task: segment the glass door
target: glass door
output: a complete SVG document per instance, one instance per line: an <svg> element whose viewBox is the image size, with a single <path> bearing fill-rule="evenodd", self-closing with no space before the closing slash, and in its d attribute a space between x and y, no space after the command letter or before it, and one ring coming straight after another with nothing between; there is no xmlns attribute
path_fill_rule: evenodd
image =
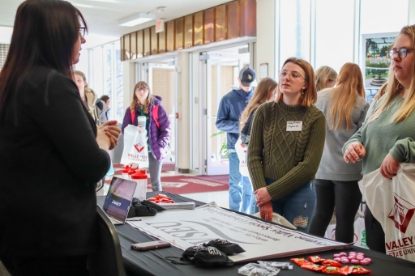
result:
<svg viewBox="0 0 415 276"><path fill-rule="evenodd" d="M216 124L217 114L221 98L233 89L239 87L238 80L239 69L249 64L249 56L248 45L244 45L236 47L215 51L201 53L199 57L200 87L200 98L202 101L203 115L201 117L203 144L202 149L204 158L205 174L211 175L229 174L229 164L226 140L226 133L217 129Z"/></svg>
<svg viewBox="0 0 415 276"><path fill-rule="evenodd" d="M163 62L153 63L148 63L149 70L148 71L149 85L152 89L152 93L162 98L161 104L165 109L168 115L170 121L171 127L170 146L172 155L170 160L164 160L164 162L176 162L176 139L177 127L175 113L176 115L176 94L177 76L174 63L175 65L174 59L169 60L164 60Z"/></svg>
<svg viewBox="0 0 415 276"><path fill-rule="evenodd" d="M136 75L137 82L142 80L148 83L153 95L161 96L162 100L161 104L165 109L168 115L171 125L170 147L172 156L163 160L164 163L169 162L176 163L176 141L177 127L175 115L176 114L177 80L177 74L175 68L175 58L173 57L167 59L154 61L152 60L148 62L137 64L137 77ZM177 167L175 166L171 168Z"/></svg>

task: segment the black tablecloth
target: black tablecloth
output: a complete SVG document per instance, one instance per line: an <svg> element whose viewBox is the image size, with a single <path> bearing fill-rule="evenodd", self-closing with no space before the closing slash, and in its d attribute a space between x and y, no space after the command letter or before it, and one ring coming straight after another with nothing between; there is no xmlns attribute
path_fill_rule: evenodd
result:
<svg viewBox="0 0 415 276"><path fill-rule="evenodd" d="M166 248L142 252L135 251L130 248L132 243L144 242L154 240L155 238L144 233L127 224L116 226L120 240L125 268L128 275L166 275L170 276L195 275L206 275L225 276L240 275L237 270L245 264L241 263L236 264L232 267L209 269L196 267L192 265L176 265L165 259L166 256L173 256L180 257L183 251L175 247ZM406 261L376 252L357 247L352 247L348 250L345 250L346 254L349 251L362 252L368 257L372 258L372 263L365 267L371 270L373 275L413 275L415 272L415 263ZM281 271L278 275L290 275L294 276L301 275L312 275L317 276L315 272L305 270L294 264L294 269ZM162 191L167 195L177 202L189 201L191 199ZM333 253L339 253L339 250L315 253L324 258L333 258ZM313 254L308 254L276 259L278 261L289 261L293 257L306 257ZM102 205L104 197L98 197L98 204ZM195 201L197 207L205 203L196 201ZM148 197L152 196L156 193L148 193Z"/></svg>

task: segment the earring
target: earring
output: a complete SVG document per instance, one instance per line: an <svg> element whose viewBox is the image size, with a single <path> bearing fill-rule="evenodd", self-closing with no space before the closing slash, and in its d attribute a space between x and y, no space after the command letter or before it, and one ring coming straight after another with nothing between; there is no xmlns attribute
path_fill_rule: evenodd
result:
<svg viewBox="0 0 415 276"><path fill-rule="evenodd" d="M304 95L305 93L305 89L303 89L301 94Z"/></svg>

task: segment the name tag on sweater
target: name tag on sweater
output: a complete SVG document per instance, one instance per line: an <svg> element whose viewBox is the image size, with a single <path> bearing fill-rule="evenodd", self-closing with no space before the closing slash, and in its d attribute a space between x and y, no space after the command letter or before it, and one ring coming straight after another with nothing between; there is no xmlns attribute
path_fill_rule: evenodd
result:
<svg viewBox="0 0 415 276"><path fill-rule="evenodd" d="M286 131L302 131L302 121L287 121L287 126Z"/></svg>

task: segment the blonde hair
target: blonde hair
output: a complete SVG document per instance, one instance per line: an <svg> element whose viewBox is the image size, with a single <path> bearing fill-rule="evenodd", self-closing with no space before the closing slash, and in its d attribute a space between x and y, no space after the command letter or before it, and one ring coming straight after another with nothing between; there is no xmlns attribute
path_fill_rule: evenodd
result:
<svg viewBox="0 0 415 276"><path fill-rule="evenodd" d="M388 108L390 103L395 97L401 93L403 87L396 78L393 69L391 65L389 69L389 74L388 81L385 86L385 97L375 109L369 118L369 122L376 118L384 111ZM404 120L413 112L415 105L415 77L412 76L409 89L409 93L402 103L401 107L399 109L395 114L392 121L395 122L399 122ZM412 49L415 44L415 25L410 25L402 28L398 36L403 35L407 35L412 42ZM412 64L413 72L415 72L415 62ZM396 37L395 39L394 45L396 42Z"/></svg>
<svg viewBox="0 0 415 276"><path fill-rule="evenodd" d="M322 66L318 68L315 73L315 80L316 88L317 92L327 87L326 86L327 80L334 81L337 79L337 72L332 68L328 66Z"/></svg>
<svg viewBox="0 0 415 276"><path fill-rule="evenodd" d="M330 104L328 120L331 120L330 129L339 129L345 121L346 124L346 130L350 129L352 122L352 114L356 101L359 96L365 98L366 94L364 88L362 73L358 65L354 63L345 63L341 68L339 73L337 85L333 89L332 96Z"/></svg>
<svg viewBox="0 0 415 276"><path fill-rule="evenodd" d="M300 95L299 104L304 107L309 107L314 104L317 100L317 93L315 84L314 80L315 78L313 69L310 63L302 59L292 57L287 59L284 63L282 67L287 63L291 63L295 64L299 66L304 70L305 74L305 80L307 84L307 88L303 90L304 94ZM276 102L282 101L283 97L283 93L281 93L279 85L278 86L278 96Z"/></svg>
<svg viewBox="0 0 415 276"><path fill-rule="evenodd" d="M144 112L148 113L148 109L150 104L151 96L151 92L150 88L147 83L143 81L140 81L135 85L133 93L132 101L130 105L130 110L133 111L135 110L135 106L138 105L142 107L144 107ZM137 89L146 88L148 89L148 94L144 106L140 103L135 93L136 89Z"/></svg>
<svg viewBox="0 0 415 276"><path fill-rule="evenodd" d="M253 112L262 104L266 102L274 96L270 94L276 89L278 84L277 83L273 78L267 77L262 79L261 80L255 90L255 92L253 96L246 107L241 115L240 122L241 120L240 128L242 129L245 125L246 122L252 113Z"/></svg>
<svg viewBox="0 0 415 276"><path fill-rule="evenodd" d="M373 100L378 100L384 95L386 91L387 83L384 83L382 86L373 98Z"/></svg>

